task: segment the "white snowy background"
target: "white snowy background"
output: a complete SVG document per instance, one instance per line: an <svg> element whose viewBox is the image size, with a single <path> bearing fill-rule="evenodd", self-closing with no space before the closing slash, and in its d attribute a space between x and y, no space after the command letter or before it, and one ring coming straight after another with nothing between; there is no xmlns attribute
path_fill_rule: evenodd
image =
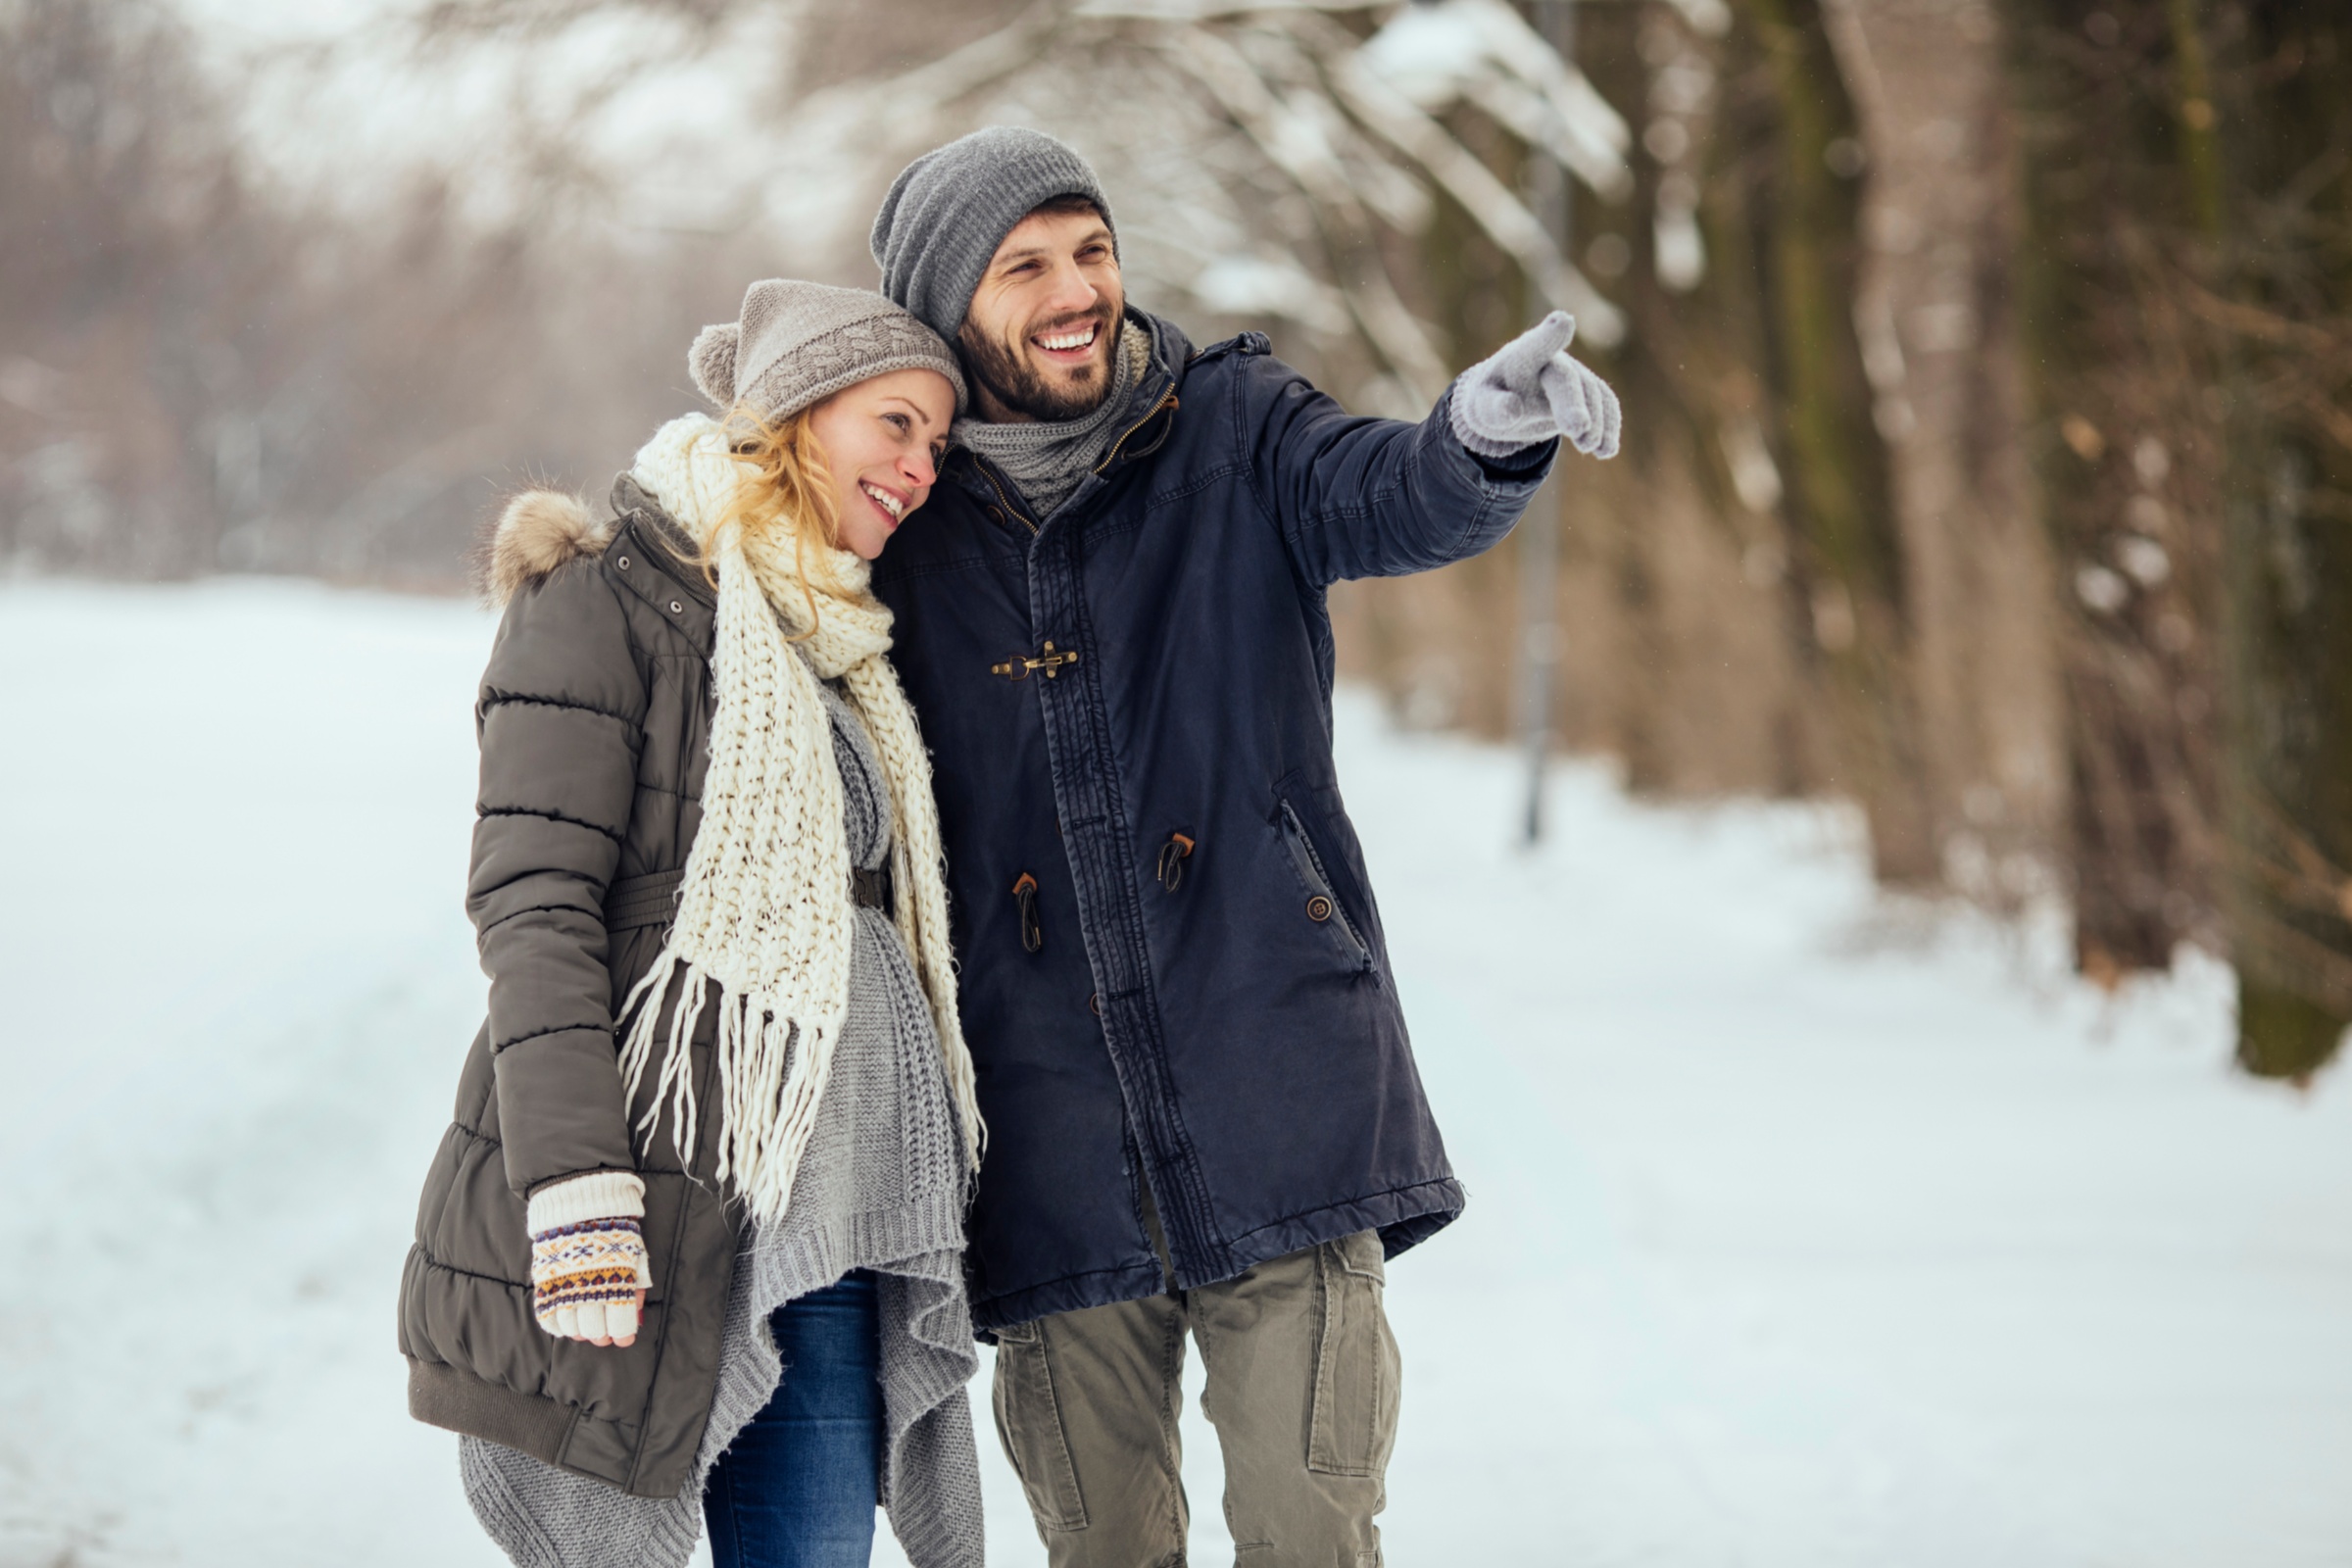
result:
<svg viewBox="0 0 2352 1568"><path fill-rule="evenodd" d="M1368 698L1343 696L1340 765L1380 891L1424 1074L1473 1203L1463 1220L1393 1266L1390 1298L1408 1371L1385 1534L1392 1563L1920 1568L2261 1568L2352 1562L2352 1090L2340 1070L2304 1096L2230 1075L2227 978L2207 964L2112 1002L2067 978L2050 942L1880 902L1841 816L1818 808L1659 808L1630 804L1595 765L1566 769L1551 795L1553 840L1534 856L1510 844L1516 769L1499 751L1391 732ZM495 1565L456 1487L454 1439L407 1420L392 1303L416 1200L483 995L461 904L472 787L471 697L492 622L471 607L282 582L185 586L0 585L0 668L8 671L7 873L0 905L0 1171L11 1218L0 1317L0 1565ZM1214 1440L1194 1411L1187 1432L1197 1560L1221 1562ZM992 1560L1042 1563L1008 1470L986 1443Z"/></svg>

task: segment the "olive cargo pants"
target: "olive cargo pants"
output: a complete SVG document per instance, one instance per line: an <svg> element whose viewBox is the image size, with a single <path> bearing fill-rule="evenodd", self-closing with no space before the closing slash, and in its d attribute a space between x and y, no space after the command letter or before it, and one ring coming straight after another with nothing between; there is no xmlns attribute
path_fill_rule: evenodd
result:
<svg viewBox="0 0 2352 1568"><path fill-rule="evenodd" d="M1182 1568L1190 1514L1180 1476L1180 1380L1187 1330L1199 1344L1206 1373L1203 1410L1217 1433L1226 1471L1225 1515L1240 1563L1250 1568L1376 1568L1381 1559L1375 1516L1385 1505L1385 1470L1396 1433L1400 1361L1383 1307L1383 1249L1375 1232L1365 1232L1276 1258L1218 1285L1054 1315L1000 1331L992 1400L1000 1438L1021 1481L1053 1568Z"/></svg>

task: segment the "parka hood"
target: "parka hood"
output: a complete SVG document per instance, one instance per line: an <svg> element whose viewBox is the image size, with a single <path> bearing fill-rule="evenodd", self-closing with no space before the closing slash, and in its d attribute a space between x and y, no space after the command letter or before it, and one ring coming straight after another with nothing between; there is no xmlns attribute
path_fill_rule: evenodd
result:
<svg viewBox="0 0 2352 1568"><path fill-rule="evenodd" d="M612 535L612 519L595 520L586 502L577 496L545 489L532 489L513 496L499 515L476 559L477 588L487 607L501 609L522 590L544 580L572 560L602 555Z"/></svg>

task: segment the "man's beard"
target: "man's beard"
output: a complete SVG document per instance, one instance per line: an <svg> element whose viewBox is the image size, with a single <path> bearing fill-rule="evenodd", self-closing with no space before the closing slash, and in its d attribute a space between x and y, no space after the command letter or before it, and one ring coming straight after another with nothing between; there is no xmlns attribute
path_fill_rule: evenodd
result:
<svg viewBox="0 0 2352 1568"><path fill-rule="evenodd" d="M958 332L957 345L973 377L1006 408L1041 422L1061 422L1085 416L1099 409L1110 391L1123 322L1117 312L1106 305L1093 315L1058 323L1046 330L1066 330L1091 319L1099 323L1098 341L1104 345L1102 374L1090 363L1084 375L1067 384L1053 382L1029 363L1024 354L982 334L968 318Z"/></svg>

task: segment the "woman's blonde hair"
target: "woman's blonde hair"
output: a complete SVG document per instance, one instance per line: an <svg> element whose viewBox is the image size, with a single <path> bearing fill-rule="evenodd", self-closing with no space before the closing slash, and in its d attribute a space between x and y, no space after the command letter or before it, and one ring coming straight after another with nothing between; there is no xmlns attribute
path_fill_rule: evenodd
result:
<svg viewBox="0 0 2352 1568"><path fill-rule="evenodd" d="M832 566L831 554L839 548L839 524L833 476L811 422L819 403L779 420L768 420L748 405L738 404L721 423L739 469L736 489L726 505L705 521L696 542L703 570L715 587L715 545L721 531L733 525L749 550L791 539L794 574L808 603L808 626L792 641L814 635L818 613L816 592L846 593ZM812 535L821 549L812 557L808 548Z"/></svg>

